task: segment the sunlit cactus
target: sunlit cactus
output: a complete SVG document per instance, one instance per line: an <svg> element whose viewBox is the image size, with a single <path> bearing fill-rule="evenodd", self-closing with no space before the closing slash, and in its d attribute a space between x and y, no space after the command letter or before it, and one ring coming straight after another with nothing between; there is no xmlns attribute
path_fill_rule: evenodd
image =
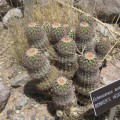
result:
<svg viewBox="0 0 120 120"><path fill-rule="evenodd" d="M71 78L73 77L77 69L77 59L76 48L76 44L74 40L68 36L66 36L62 38L57 45L58 57L58 66L62 71L63 69L63 73L66 77Z"/></svg>
<svg viewBox="0 0 120 120"><path fill-rule="evenodd" d="M75 89L72 83L72 81L67 79L68 78L63 77L59 77L54 83L52 88L53 96L53 102L55 106L56 109L64 109L68 108L77 104L76 101L77 100L75 94Z"/></svg>
<svg viewBox="0 0 120 120"><path fill-rule="evenodd" d="M96 88L92 86L94 86L98 85L100 80L99 67L97 58L95 54L96 53L88 52L86 53L82 56L80 57L78 61L79 67L77 71L77 77L78 77L76 81L76 88L78 92L79 93L84 95L88 95L91 89L92 90Z"/></svg>
<svg viewBox="0 0 120 120"><path fill-rule="evenodd" d="M43 66L46 60L46 58L44 54L36 48L31 48L27 50L23 55L23 63L25 67L32 70L32 69L35 70L33 69L37 69L42 66Z"/></svg>
<svg viewBox="0 0 120 120"><path fill-rule="evenodd" d="M51 33L51 41L52 39L51 43L56 44L64 35L64 27L59 23L55 22L52 24Z"/></svg>
<svg viewBox="0 0 120 120"><path fill-rule="evenodd" d="M50 93L51 92L51 88L53 84L54 81L59 77L60 73L56 67L52 66L51 67L51 68L46 76L42 77L40 80L40 82L36 85L39 91L41 92L45 92L46 91L47 93L48 89Z"/></svg>
<svg viewBox="0 0 120 120"><path fill-rule="evenodd" d="M41 25L36 22L32 22L28 23L27 27L25 29L26 31L25 32L27 39L30 44L32 44L36 41L40 41L39 40L41 41L45 33L44 30L43 30Z"/></svg>
<svg viewBox="0 0 120 120"><path fill-rule="evenodd" d="M94 51L95 43L94 36L95 38L95 32L93 31L93 27L87 22L80 22L78 26L76 28L76 40L77 46L79 50L79 51L83 51L84 48L84 51Z"/></svg>
<svg viewBox="0 0 120 120"><path fill-rule="evenodd" d="M57 45L57 49L60 54L65 55L75 54L76 52L76 44L74 40L68 36L63 37L60 41L59 41Z"/></svg>

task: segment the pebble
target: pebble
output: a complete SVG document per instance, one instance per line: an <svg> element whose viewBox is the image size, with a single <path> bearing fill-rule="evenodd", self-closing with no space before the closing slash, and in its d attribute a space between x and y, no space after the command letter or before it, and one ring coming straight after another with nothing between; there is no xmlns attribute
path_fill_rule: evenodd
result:
<svg viewBox="0 0 120 120"><path fill-rule="evenodd" d="M7 117L5 118L10 119L11 115L13 115L15 111L13 109L9 109L8 111L7 109Z"/></svg>
<svg viewBox="0 0 120 120"><path fill-rule="evenodd" d="M1 83L0 84L0 113L3 109L4 110L5 107L7 102L8 102L8 100L10 96L10 91L9 86L8 88L5 84Z"/></svg>
<svg viewBox="0 0 120 120"><path fill-rule="evenodd" d="M17 100L16 105L15 109L16 107L16 110L20 110L28 104L28 99L25 97L21 97L21 98Z"/></svg>
<svg viewBox="0 0 120 120"><path fill-rule="evenodd" d="M12 10L11 8L3 18L3 22L4 26L7 26L8 24L9 19L15 17L19 17L19 18L23 17L21 10L17 8L12 8Z"/></svg>

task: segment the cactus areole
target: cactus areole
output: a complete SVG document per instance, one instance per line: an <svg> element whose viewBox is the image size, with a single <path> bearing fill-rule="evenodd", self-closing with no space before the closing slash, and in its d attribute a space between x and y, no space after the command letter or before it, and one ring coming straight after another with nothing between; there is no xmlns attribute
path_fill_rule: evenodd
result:
<svg viewBox="0 0 120 120"><path fill-rule="evenodd" d="M37 54L38 53L38 49L34 48L30 48L26 53L27 56L31 57Z"/></svg>
<svg viewBox="0 0 120 120"><path fill-rule="evenodd" d="M90 60L94 60L96 58L95 54L91 52L87 52L86 54L85 52L85 59Z"/></svg>
<svg viewBox="0 0 120 120"><path fill-rule="evenodd" d="M85 27L89 27L89 24L86 22L80 22L80 26Z"/></svg>
<svg viewBox="0 0 120 120"><path fill-rule="evenodd" d="M65 77L61 77L57 79L57 81L58 85L62 86L66 84L67 83L67 79Z"/></svg>

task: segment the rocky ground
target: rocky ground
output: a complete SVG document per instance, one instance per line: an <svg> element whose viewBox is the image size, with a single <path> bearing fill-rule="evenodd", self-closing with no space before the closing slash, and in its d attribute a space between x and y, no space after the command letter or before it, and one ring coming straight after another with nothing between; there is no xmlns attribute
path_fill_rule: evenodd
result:
<svg viewBox="0 0 120 120"><path fill-rule="evenodd" d="M53 109L52 109L51 105L52 106L51 100L47 99L42 96L37 94L37 95L32 96L28 93L31 93L31 91L25 91L27 90L25 85L29 80L30 82L30 78L29 76L23 67L16 60L14 56L12 47L13 41L13 40L10 35L9 32L11 28L7 29L6 30L3 26L3 23L0 22L0 113L0 120L47 120L54 120L54 117L52 117L51 113ZM120 50L119 48L115 48L113 52L116 53L113 55L116 55L113 60L113 56L109 56L109 60L107 64L107 67L102 69L101 76L103 79L103 84L107 84L115 80L120 78ZM100 27L100 32L105 33L105 29L104 29ZM117 120L119 120L119 118L114 119Z"/></svg>

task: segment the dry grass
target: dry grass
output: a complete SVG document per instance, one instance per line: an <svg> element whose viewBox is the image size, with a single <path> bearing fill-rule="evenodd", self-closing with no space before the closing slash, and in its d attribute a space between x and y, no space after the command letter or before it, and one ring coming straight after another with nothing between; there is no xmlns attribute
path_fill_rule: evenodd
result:
<svg viewBox="0 0 120 120"><path fill-rule="evenodd" d="M76 12L72 9L68 7L64 7L59 4L56 2L52 2L50 3L49 3L45 5L43 5L32 3L26 6L27 8L29 7L30 9L27 9L27 15L25 15L27 19L26 21L36 21L41 22L48 21L52 23L53 22L57 22L70 24L71 26L76 25L74 24L78 22L78 16L77 12ZM32 17L29 17L30 16Z"/></svg>
<svg viewBox="0 0 120 120"><path fill-rule="evenodd" d="M10 25L11 25L9 29L9 33L12 41L13 41L12 48L13 57L16 58L20 63L21 61L23 52L28 48L27 40L24 33L24 28L23 21L24 20L20 19L13 18L11 21Z"/></svg>

